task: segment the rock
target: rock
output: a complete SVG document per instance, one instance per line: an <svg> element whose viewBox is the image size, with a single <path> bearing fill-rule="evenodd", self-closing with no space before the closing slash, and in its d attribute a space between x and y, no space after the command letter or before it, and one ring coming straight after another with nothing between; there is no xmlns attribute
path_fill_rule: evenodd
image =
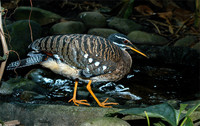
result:
<svg viewBox="0 0 200 126"><path fill-rule="evenodd" d="M195 45L193 44L197 41L197 37L193 36L187 36L185 37L180 39L175 42L174 46L180 46L185 47L189 47L193 45Z"/></svg>
<svg viewBox="0 0 200 126"><path fill-rule="evenodd" d="M185 47L181 47L167 46L153 46L143 45L141 46L137 45L137 47L145 52L148 52L147 55L152 58L149 59L153 59L153 61L158 63L162 62L164 64L168 64L176 66L187 66L186 68L192 67L198 68L198 66L200 62L200 57L198 53L193 49ZM135 59L138 58L136 55L132 55L133 60L137 60Z"/></svg>
<svg viewBox="0 0 200 126"><path fill-rule="evenodd" d="M127 35L129 39L135 43L141 44L152 45L164 45L168 43L168 40L165 38L161 36L155 34L139 31L133 31Z"/></svg>
<svg viewBox="0 0 200 126"><path fill-rule="evenodd" d="M2 121L7 120L11 120L15 119L20 121L24 126L48 126L46 125L53 126L81 126L79 125L87 120L88 120L99 117L103 117L105 114L112 113L119 111L121 109L111 108L90 107L82 107L62 105L54 105L48 104L46 105L42 104L12 103L4 103L0 100L0 118Z"/></svg>
<svg viewBox="0 0 200 126"><path fill-rule="evenodd" d="M82 33L87 30L86 29L86 28L82 22L76 21L69 21L65 22L61 22L56 24L52 26L50 30L51 34L69 34L78 33Z"/></svg>
<svg viewBox="0 0 200 126"><path fill-rule="evenodd" d="M20 124L26 126L78 126L82 125L88 120L95 122L95 123L103 119L107 122L111 120L110 124L114 123L113 122L113 121L120 122L126 126L130 125L121 119L104 117L105 115L118 112L122 110L123 109L111 108L89 107L82 107L62 105L42 104L33 104L27 103L11 102L13 103L4 102L0 101L0 117L1 121L12 120L19 120ZM126 118L130 123L138 125L140 124L141 120L146 122L146 118L139 116L132 115L127 118L126 117L128 116L122 118L124 119ZM200 112L198 111L194 111L190 116L193 121L198 122L199 116L200 116ZM100 126L104 126L105 122Z"/></svg>
<svg viewBox="0 0 200 126"><path fill-rule="evenodd" d="M8 95L12 94L14 89L17 88L18 88L27 84L27 85L31 85L35 82L25 80L18 78L16 79L11 79L6 82L2 82L2 84L0 88L0 94L3 95Z"/></svg>
<svg viewBox="0 0 200 126"><path fill-rule="evenodd" d="M16 78L12 79L12 78L7 81L5 82L2 82L2 84L0 88L0 94L3 95L10 95L14 92L20 89L20 90L29 91L33 91L38 93L45 94L47 93L47 90L41 87L32 81L27 79L20 78Z"/></svg>
<svg viewBox="0 0 200 126"><path fill-rule="evenodd" d="M10 39L7 39L7 42L11 44L12 50L14 50L19 54L20 58L26 57L26 56L28 52L28 47L31 42L30 31L29 25L29 21L27 20L22 20L12 23L14 24L7 25L7 29L9 33L6 34L9 34L11 38L11 39L10 43L8 40ZM34 40L38 38L40 38L41 34L41 26L37 23L34 21L30 21L31 26L32 28L32 32L33 38ZM17 60L18 60L16 54L10 53L9 58L10 61L12 58L12 61ZM4 31L6 32L6 30Z"/></svg>
<svg viewBox="0 0 200 126"><path fill-rule="evenodd" d="M32 20L33 20L40 24L41 25L45 25L51 23L52 23L61 19L62 17L59 15L49 11L35 7L32 7L31 21ZM22 20L29 19L30 11L31 11L31 7L30 7L20 6L22 7L17 7L14 14L13 13L13 18L16 20Z"/></svg>
<svg viewBox="0 0 200 126"><path fill-rule="evenodd" d="M37 99L41 99L39 100L44 99L47 97L43 95L41 95L33 91L23 91L20 95L20 99L24 101L29 101Z"/></svg>
<svg viewBox="0 0 200 126"><path fill-rule="evenodd" d="M105 27L106 25L106 19L101 13L97 12L83 12L79 14L78 17L88 28L96 28Z"/></svg>
<svg viewBox="0 0 200 126"><path fill-rule="evenodd" d="M81 126L103 126L101 125L106 126L130 126L130 124L123 120L118 118L110 117L99 117L101 118L92 119L85 122L80 125Z"/></svg>
<svg viewBox="0 0 200 126"><path fill-rule="evenodd" d="M8 25L14 23L10 20L5 20L5 24L3 21L3 26Z"/></svg>
<svg viewBox="0 0 200 126"><path fill-rule="evenodd" d="M90 34L100 36L107 38L108 38L109 35L114 33L118 33L119 32L113 29L103 28L92 28L94 29L90 29L88 32L88 34Z"/></svg>
<svg viewBox="0 0 200 126"><path fill-rule="evenodd" d="M108 25L109 27L117 30L125 34L127 34L131 32L131 31L140 30L144 28L139 24L138 24L131 20L127 19L119 18L115 17L110 20L109 21Z"/></svg>
<svg viewBox="0 0 200 126"><path fill-rule="evenodd" d="M29 73L27 77L29 79L35 82L35 83L42 84L40 85L45 84L46 84L46 83L45 79L47 79L43 76L48 72L42 69L34 69L30 72ZM49 73L51 73L50 71Z"/></svg>
<svg viewBox="0 0 200 126"><path fill-rule="evenodd" d="M2 82L0 89L0 94L3 95L9 95L13 93L13 87L12 86L7 84L6 82Z"/></svg>
<svg viewBox="0 0 200 126"><path fill-rule="evenodd" d="M200 42L199 42L195 44L192 48L195 49L200 55Z"/></svg>

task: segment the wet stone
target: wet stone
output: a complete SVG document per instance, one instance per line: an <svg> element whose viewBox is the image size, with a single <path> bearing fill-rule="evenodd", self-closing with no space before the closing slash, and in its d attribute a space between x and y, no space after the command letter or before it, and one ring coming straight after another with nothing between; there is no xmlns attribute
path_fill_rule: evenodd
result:
<svg viewBox="0 0 200 126"><path fill-rule="evenodd" d="M47 94L48 91L45 89L39 86L39 85L32 81L27 79L21 78L12 78L7 81L5 82L2 82L2 84L0 88L0 94L3 95L10 95L16 92L27 91L32 91L36 92L40 94Z"/></svg>
<svg viewBox="0 0 200 126"><path fill-rule="evenodd" d="M33 91L23 91L20 95L20 99L24 101L28 101L37 100L35 99L40 100L38 99L43 100L47 97L44 95L42 95L37 93Z"/></svg>

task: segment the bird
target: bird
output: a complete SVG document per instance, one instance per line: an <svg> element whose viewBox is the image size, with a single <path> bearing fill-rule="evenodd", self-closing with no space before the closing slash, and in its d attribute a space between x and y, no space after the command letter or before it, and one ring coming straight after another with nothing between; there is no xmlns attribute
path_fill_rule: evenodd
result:
<svg viewBox="0 0 200 126"><path fill-rule="evenodd" d="M75 80L73 96L68 102L73 102L75 106L84 105L91 106L86 99L78 100L76 94L77 96L77 89L79 80L87 83L87 89L99 106L105 108L109 108L113 105L118 105L118 103L108 102L107 103L108 97L101 103L92 90L91 85L94 82L104 82L117 81L121 79L130 71L132 64L132 59L130 55L126 50L130 49L143 56L148 57L147 55L143 53L133 45L126 35L119 33L115 33L106 38L102 37L93 35L85 34L76 34L54 35L40 38L31 43L28 47L33 50L27 54L28 58L10 63L7 67L7 70L11 70L37 64L40 64L44 67L48 68L55 73L71 79Z"/></svg>

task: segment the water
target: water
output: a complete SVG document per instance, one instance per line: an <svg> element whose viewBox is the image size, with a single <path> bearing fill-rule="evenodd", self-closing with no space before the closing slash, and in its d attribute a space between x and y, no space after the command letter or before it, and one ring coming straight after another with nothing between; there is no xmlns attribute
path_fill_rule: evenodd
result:
<svg viewBox="0 0 200 126"><path fill-rule="evenodd" d="M199 94L200 89L198 77L198 70L194 68L190 67L173 67L165 66L167 67L151 66L141 66L143 65L137 66L135 65L132 69L130 73L121 80L117 82L95 83L92 84L94 93L98 95L98 98L111 97L115 99L120 105L124 105L129 106L129 104L148 104L148 105L161 103L169 100L182 101L192 100L199 99L198 92ZM59 79L58 78L52 79L51 77L47 77L43 76L42 83L45 87L49 88L51 91L48 98L55 100L55 101L62 100L65 102L72 97L74 85L74 80L69 80L65 78ZM79 97L84 98L91 97L88 92L86 88L86 84L79 81L78 91ZM43 75L39 75L40 78Z"/></svg>

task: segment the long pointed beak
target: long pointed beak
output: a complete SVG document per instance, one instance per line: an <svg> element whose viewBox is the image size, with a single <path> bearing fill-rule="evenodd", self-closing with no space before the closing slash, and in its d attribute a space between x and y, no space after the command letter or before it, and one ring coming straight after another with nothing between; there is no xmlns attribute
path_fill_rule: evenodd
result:
<svg viewBox="0 0 200 126"><path fill-rule="evenodd" d="M148 56L140 51L136 48L126 45L128 47L134 51L146 57L146 58L150 58Z"/></svg>

